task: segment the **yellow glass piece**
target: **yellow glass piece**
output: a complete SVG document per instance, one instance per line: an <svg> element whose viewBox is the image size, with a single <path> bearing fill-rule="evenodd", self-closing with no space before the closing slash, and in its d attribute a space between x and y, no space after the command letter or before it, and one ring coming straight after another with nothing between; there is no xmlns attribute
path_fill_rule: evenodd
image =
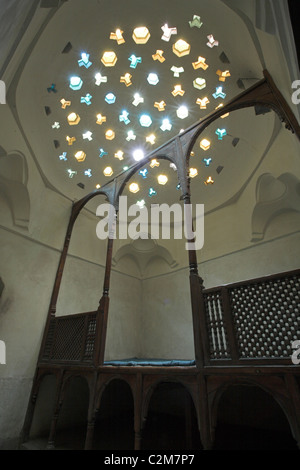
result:
<svg viewBox="0 0 300 470"><path fill-rule="evenodd" d="M157 167L159 167L160 163L160 161L159 163L156 159L152 159L150 163L150 167L152 168Z"/></svg>
<svg viewBox="0 0 300 470"><path fill-rule="evenodd" d="M100 183L99 185L98 183L96 186L96 189L100 189L101 187Z"/></svg>
<svg viewBox="0 0 300 470"><path fill-rule="evenodd" d="M208 64L205 63L206 59L200 56L199 56L197 61L193 62L192 64L194 69L203 68L201 69L206 70L208 68Z"/></svg>
<svg viewBox="0 0 300 470"><path fill-rule="evenodd" d="M118 45L125 43L125 41L123 37L123 31L119 30L121 29L116 29L116 31L110 33L110 39L115 40L116 40Z"/></svg>
<svg viewBox="0 0 300 470"><path fill-rule="evenodd" d="M117 56L116 56L115 52L111 51L105 51L101 59L101 62L107 67L111 67L115 65L117 60Z"/></svg>
<svg viewBox="0 0 300 470"><path fill-rule="evenodd" d="M166 103L163 101L159 101L161 102L155 102L154 104L154 108L155 106L158 110L159 111L164 111L166 106Z"/></svg>
<svg viewBox="0 0 300 470"><path fill-rule="evenodd" d="M179 57L181 57L189 54L191 49L191 47L187 42L182 39L180 39L174 43L172 47L173 52Z"/></svg>
<svg viewBox="0 0 300 470"><path fill-rule="evenodd" d="M81 151L78 151L75 155L76 160L79 162L83 162L85 160L86 156L85 152Z"/></svg>
<svg viewBox="0 0 300 470"><path fill-rule="evenodd" d="M106 167L103 172L104 175L108 177L112 175L113 173L113 171L111 167Z"/></svg>
<svg viewBox="0 0 300 470"><path fill-rule="evenodd" d="M200 109L206 109L207 107L207 103L208 105L210 101L209 101L207 97L205 97L202 99L198 98L196 101L196 105L197 103L200 107Z"/></svg>
<svg viewBox="0 0 300 470"><path fill-rule="evenodd" d="M214 182L214 181L210 175L205 181L205 184L208 185L209 184L213 184Z"/></svg>
<svg viewBox="0 0 300 470"><path fill-rule="evenodd" d="M97 119L96 123L100 125L102 125L102 123L106 122L106 116L101 115L103 114L99 114L97 115Z"/></svg>
<svg viewBox="0 0 300 470"><path fill-rule="evenodd" d="M192 178L193 178L198 175L198 170L195 168L190 168L189 172L189 176Z"/></svg>
<svg viewBox="0 0 300 470"><path fill-rule="evenodd" d="M127 87L131 85L132 85L131 79L132 77L133 76L129 73L127 73L123 76L121 76L120 81L120 83L124 83Z"/></svg>
<svg viewBox="0 0 300 470"><path fill-rule="evenodd" d="M115 132L111 129L110 129L106 131L105 136L107 140L113 140L115 137Z"/></svg>
<svg viewBox="0 0 300 470"><path fill-rule="evenodd" d="M66 109L67 106L71 106L71 101L66 101L65 99L61 99L60 101L62 106L61 105L62 109Z"/></svg>
<svg viewBox="0 0 300 470"><path fill-rule="evenodd" d="M76 140L76 138L75 137L71 137L67 136L66 139L68 143L68 145L71 145L69 146L73 145L73 144Z"/></svg>
<svg viewBox="0 0 300 470"><path fill-rule="evenodd" d="M169 178L165 175L161 174L162 175L159 175L157 179L159 184L164 185L167 183L168 179Z"/></svg>
<svg viewBox="0 0 300 470"><path fill-rule="evenodd" d="M217 70L216 74L219 76L219 81L225 82L226 78L230 77L231 75L229 71L227 70L223 72L221 70Z"/></svg>
<svg viewBox="0 0 300 470"><path fill-rule="evenodd" d="M175 85L173 91L171 92L173 96L177 96L178 95L183 96L185 92L186 91L182 90L180 83L179 85Z"/></svg>
<svg viewBox="0 0 300 470"><path fill-rule="evenodd" d="M121 150L120 150L114 154L115 158L119 158L117 159L122 160L124 159L123 154L124 156L124 152Z"/></svg>
<svg viewBox="0 0 300 470"><path fill-rule="evenodd" d="M162 63L163 61L164 63L165 59L163 56L163 52L165 51L161 50L156 50L156 53L152 55L153 60L157 60Z"/></svg>
<svg viewBox="0 0 300 470"><path fill-rule="evenodd" d="M206 151L207 150L210 148L210 141L207 139L202 139L200 143L200 147L204 150Z"/></svg>
<svg viewBox="0 0 300 470"><path fill-rule="evenodd" d="M150 33L147 27L143 26L142 27L138 27L134 29L132 37L137 44L146 44L150 37Z"/></svg>
<svg viewBox="0 0 300 470"><path fill-rule="evenodd" d="M217 110L218 109L224 106L223 103L220 103L215 109ZM226 113L220 117L222 118L222 119L230 115L228 114L230 113Z"/></svg>
<svg viewBox="0 0 300 470"><path fill-rule="evenodd" d="M129 190L133 193L137 193L139 190L140 189L138 184L136 183L131 183L129 187Z"/></svg>
<svg viewBox="0 0 300 470"><path fill-rule="evenodd" d="M80 121L80 116L74 112L72 113L70 113L67 118L69 125L77 125Z"/></svg>
<svg viewBox="0 0 300 470"><path fill-rule="evenodd" d="M206 80L203 78L197 77L199 78L196 78L193 82L193 86L196 88L201 90L206 87Z"/></svg>
<svg viewBox="0 0 300 470"><path fill-rule="evenodd" d="M154 145L156 140L156 136L153 134L151 134L146 137L146 142L151 143L149 144Z"/></svg>

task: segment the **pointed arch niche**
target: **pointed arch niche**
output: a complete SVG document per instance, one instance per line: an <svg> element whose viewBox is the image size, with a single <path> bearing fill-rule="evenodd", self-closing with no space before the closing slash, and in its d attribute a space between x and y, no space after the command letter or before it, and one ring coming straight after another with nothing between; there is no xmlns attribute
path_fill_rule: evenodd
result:
<svg viewBox="0 0 300 470"><path fill-rule="evenodd" d="M162 154L146 161L129 174L120 190L119 209L116 227L117 235L113 248L110 299L110 307L105 354L105 361L122 360L127 358L158 359L173 359L194 360L193 327L192 314L189 299L188 257L186 252L182 221L183 211L183 204L176 165L168 156ZM125 231L125 222L127 232L126 239L119 240L121 226ZM164 184L159 184L160 176L167 176L169 180ZM122 220L125 208L129 208L127 221ZM123 282L117 282L121 272L123 273ZM155 212L159 206L167 212ZM130 277L128 285L125 275ZM139 190L133 193L130 189ZM144 206L138 206L141 202Z"/></svg>

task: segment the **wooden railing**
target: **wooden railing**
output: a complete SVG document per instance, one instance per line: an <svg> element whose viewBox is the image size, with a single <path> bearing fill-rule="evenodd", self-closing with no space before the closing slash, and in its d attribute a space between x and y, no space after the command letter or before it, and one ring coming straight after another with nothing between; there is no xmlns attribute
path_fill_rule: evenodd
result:
<svg viewBox="0 0 300 470"><path fill-rule="evenodd" d="M64 363L91 364L95 362L95 341L97 333L99 311L91 312L65 316L55 317L50 320L48 331L44 347L40 360L43 363Z"/></svg>
<svg viewBox="0 0 300 470"><path fill-rule="evenodd" d="M300 270L274 275L210 289L204 290L204 297L210 364L214 363L228 361L232 363L258 362L262 363L283 362L291 362L292 342L300 338Z"/></svg>
<svg viewBox="0 0 300 470"><path fill-rule="evenodd" d="M207 365L231 364L254 364L291 363L292 347L292 341L300 339L300 270L294 271L203 290L205 319L201 324L206 324L205 333L208 350L205 355L208 359ZM51 318L39 363L62 363L88 365L98 365L98 354L96 347L100 348L101 328L101 312L92 312Z"/></svg>

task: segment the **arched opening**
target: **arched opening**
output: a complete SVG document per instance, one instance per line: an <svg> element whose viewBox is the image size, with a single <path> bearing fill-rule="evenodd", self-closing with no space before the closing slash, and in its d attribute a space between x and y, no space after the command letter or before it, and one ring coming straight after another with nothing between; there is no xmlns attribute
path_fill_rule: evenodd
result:
<svg viewBox="0 0 300 470"><path fill-rule="evenodd" d="M113 379L104 389L101 396L100 406L96 418L93 442L93 450L127 450L134 448L134 406L132 392L129 385L124 381L120 379Z"/></svg>
<svg viewBox="0 0 300 470"><path fill-rule="evenodd" d="M273 396L256 385L248 384L239 384L229 386L222 394L218 406L214 450L297 450L296 441L293 439L288 421L282 409Z"/></svg>
<svg viewBox="0 0 300 470"><path fill-rule="evenodd" d="M101 204L107 204L107 200L103 194L94 197L86 203L79 213L73 227L70 242L67 253L56 308L56 316L62 316L80 313L91 312L97 310L102 294L106 260L107 243L107 239L99 239L97 232L97 228L100 218L96 215L97 207Z"/></svg>
<svg viewBox="0 0 300 470"><path fill-rule="evenodd" d="M175 382L161 382L156 387L151 396L142 440L142 449L146 450L155 449L160 450L193 449L198 450L202 448L201 444L197 421L196 411L190 393L181 383Z"/></svg>
<svg viewBox="0 0 300 470"><path fill-rule="evenodd" d="M43 377L40 382L31 426L29 436L29 441L39 441L42 448L46 448L48 438L50 430L51 422L53 415L57 383L57 379L52 373Z"/></svg>
<svg viewBox="0 0 300 470"><path fill-rule="evenodd" d="M55 444L55 449L70 450L83 450L84 448L87 426L87 417L89 402L89 390L87 382L83 377L75 376L70 378L65 385L66 388L63 395L63 400L57 425Z"/></svg>
<svg viewBox="0 0 300 470"><path fill-rule="evenodd" d="M126 182L119 199L119 210L113 252L113 266L111 280L110 301L105 360L117 360L129 358L194 360L193 334L188 262L183 225L183 203L175 164L163 157L159 156L141 164ZM121 225L125 232L123 240L120 236ZM125 223L123 210L127 211Z"/></svg>

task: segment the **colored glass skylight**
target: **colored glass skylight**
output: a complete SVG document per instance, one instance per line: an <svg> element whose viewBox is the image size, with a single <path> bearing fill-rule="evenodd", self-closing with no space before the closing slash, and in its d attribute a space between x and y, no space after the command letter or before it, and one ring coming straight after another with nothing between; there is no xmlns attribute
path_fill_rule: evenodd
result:
<svg viewBox="0 0 300 470"><path fill-rule="evenodd" d="M156 53L152 55L153 60L157 60L162 63L163 62L166 60L163 56L163 50L156 50Z"/></svg>
<svg viewBox="0 0 300 470"><path fill-rule="evenodd" d="M113 172L112 168L109 166L105 168L103 172L104 176L108 177L112 176Z"/></svg>
<svg viewBox="0 0 300 470"><path fill-rule="evenodd" d="M143 26L142 27L138 27L134 29L132 36L134 40L137 44L146 44L150 37L150 33L147 27Z"/></svg>
<svg viewBox="0 0 300 470"><path fill-rule="evenodd" d="M203 24L201 21L200 16L194 15L193 14L193 18L190 22L189 20L189 24L191 28L194 27L200 28Z"/></svg>
<svg viewBox="0 0 300 470"><path fill-rule="evenodd" d="M70 82L69 85L71 89L75 91L80 90L83 84L83 83L82 79L78 76L73 76L70 78Z"/></svg>
<svg viewBox="0 0 300 470"><path fill-rule="evenodd" d="M206 86L206 80L204 78L198 77L193 81L193 86L198 89L201 90L205 88Z"/></svg>
<svg viewBox="0 0 300 470"><path fill-rule="evenodd" d="M97 119L96 123L100 125L101 125L105 122L106 122L107 119L105 115L104 117L100 112L98 115L97 113Z"/></svg>
<svg viewBox="0 0 300 470"><path fill-rule="evenodd" d="M158 109L159 112L160 110L160 112L165 110L166 104L163 100L159 102L155 102L154 105L154 107Z"/></svg>
<svg viewBox="0 0 300 470"><path fill-rule="evenodd" d="M134 95L134 99L132 103L134 106L138 106L140 104L144 102L144 98L139 95L139 93L135 93Z"/></svg>
<svg viewBox="0 0 300 470"><path fill-rule="evenodd" d="M189 177L192 178L196 177L198 174L198 170L195 168L190 168L189 171Z"/></svg>
<svg viewBox="0 0 300 470"><path fill-rule="evenodd" d="M189 111L188 113L188 108L185 106L183 105L179 107L176 112L177 116L181 119L186 119L184 118L188 117Z"/></svg>
<svg viewBox="0 0 300 470"><path fill-rule="evenodd" d="M202 161L206 164L204 165L208 167L211 163L212 161L212 158L210 157L206 158L202 158L204 159Z"/></svg>
<svg viewBox="0 0 300 470"><path fill-rule="evenodd" d="M76 174L77 176L77 171L71 170L73 169L69 169L67 170L69 178L70 178L72 179Z"/></svg>
<svg viewBox="0 0 300 470"><path fill-rule="evenodd" d="M205 109L207 108L207 104L209 104L209 99L206 97L205 97L202 99L198 98L196 101L196 105L197 103L200 107L200 109Z"/></svg>
<svg viewBox="0 0 300 470"><path fill-rule="evenodd" d="M175 84L173 91L171 92L174 97L179 95L182 96L184 95L185 91L182 89L180 84L176 85Z"/></svg>
<svg viewBox="0 0 300 470"><path fill-rule="evenodd" d="M107 83L107 76L102 76L101 73L97 73L95 76L95 83L98 87L99 86L103 83Z"/></svg>
<svg viewBox="0 0 300 470"><path fill-rule="evenodd" d="M189 43L182 39L180 39L174 43L172 47L173 52L179 57L182 57L189 54L191 49L191 47Z"/></svg>
<svg viewBox="0 0 300 470"><path fill-rule="evenodd" d="M160 163L161 162L157 161L157 159L152 159L150 163L150 167L152 168L159 167Z"/></svg>
<svg viewBox="0 0 300 470"><path fill-rule="evenodd" d="M126 139L127 141L136 140L136 136L132 130L131 130L129 131L128 131Z"/></svg>
<svg viewBox="0 0 300 470"><path fill-rule="evenodd" d="M213 178L210 176L205 180L205 183L206 185L211 184L215 183L214 182Z"/></svg>
<svg viewBox="0 0 300 470"><path fill-rule="evenodd" d="M86 153L82 151L78 151L77 153L76 151L75 157L78 162L82 162L84 161L86 157Z"/></svg>
<svg viewBox="0 0 300 470"><path fill-rule="evenodd" d="M150 187L152 188L149 188L149 192L148 193L149 197L151 197L157 195L157 192L153 189L155 188Z"/></svg>
<svg viewBox="0 0 300 470"><path fill-rule="evenodd" d="M90 178L91 176L92 178L92 170L90 169L88 169L84 171L84 175Z"/></svg>
<svg viewBox="0 0 300 470"><path fill-rule="evenodd" d="M152 144L150 145L154 145L156 140L156 136L153 134L151 134L146 137L146 142Z"/></svg>
<svg viewBox="0 0 300 470"><path fill-rule="evenodd" d="M201 148L206 151L210 148L210 141L207 139L205 138L201 140L200 145Z"/></svg>
<svg viewBox="0 0 300 470"><path fill-rule="evenodd" d="M106 93L105 100L108 104L114 104L116 100L116 96L112 93L111 92L107 94Z"/></svg>
<svg viewBox="0 0 300 470"><path fill-rule="evenodd" d="M101 158L106 155L108 155L108 153L103 150L105 149L101 148L99 150L100 154L99 152L99 157Z"/></svg>
<svg viewBox="0 0 300 470"><path fill-rule="evenodd" d="M130 123L129 114L126 110L123 110L121 114L119 116L119 120L120 122L124 122L124 124L128 125Z"/></svg>
<svg viewBox="0 0 300 470"><path fill-rule="evenodd" d="M92 94L91 96L88 92L85 97L81 97L81 103L84 103L89 106L90 105L91 105Z"/></svg>
<svg viewBox="0 0 300 470"><path fill-rule="evenodd" d="M144 157L145 156L143 150L139 149L137 149L133 152L133 156L134 160L138 162L142 160Z"/></svg>
<svg viewBox="0 0 300 470"><path fill-rule="evenodd" d="M161 124L160 128L162 131L166 131L166 130L170 131L172 127L172 125L169 120L169 118L168 120L167 118L162 121L162 126Z"/></svg>
<svg viewBox="0 0 300 470"><path fill-rule="evenodd" d="M219 140L223 140L223 137L227 135L227 133L226 129L222 129L218 128L215 132L218 137Z"/></svg>
<svg viewBox="0 0 300 470"><path fill-rule="evenodd" d="M226 95L227 94L223 92L223 89L221 85L220 87L216 87L216 92L212 94L215 99L220 98L225 99Z"/></svg>
<svg viewBox="0 0 300 470"><path fill-rule="evenodd" d="M207 38L208 39L207 46L211 48L212 48L219 45L219 42L218 41L214 39L213 35L208 35Z"/></svg>
<svg viewBox="0 0 300 470"><path fill-rule="evenodd" d="M62 109L66 109L67 106L71 106L71 101L66 101L65 99L61 99L60 101L61 103L61 107Z"/></svg>
<svg viewBox="0 0 300 470"><path fill-rule="evenodd" d="M161 28L163 32L163 34L161 37L161 39L167 42L169 41L172 35L176 35L177 33L177 28L175 27L168 27L168 24L164 24Z"/></svg>
<svg viewBox="0 0 300 470"><path fill-rule="evenodd" d="M131 82L132 75L128 73L125 73L125 75L120 77L120 83L124 83L126 86L127 87L131 85L132 85L132 80Z"/></svg>
<svg viewBox="0 0 300 470"><path fill-rule="evenodd" d="M172 66L170 70L173 72L174 77L179 77L181 72L182 73L183 73L185 68L181 67Z"/></svg>
<svg viewBox="0 0 300 470"><path fill-rule="evenodd" d="M161 185L165 185L167 183L168 179L168 177L166 175L162 174L158 176L157 179L159 184Z"/></svg>
<svg viewBox="0 0 300 470"><path fill-rule="evenodd" d="M145 179L146 179L148 174L148 170L146 168L141 170L140 169L139 174Z"/></svg>
<svg viewBox="0 0 300 470"><path fill-rule="evenodd" d="M110 33L110 39L115 40L116 40L117 44L119 45L125 43L125 39L123 37L123 31L119 30L121 29L116 29L116 31Z"/></svg>
<svg viewBox="0 0 300 470"><path fill-rule="evenodd" d="M140 57L136 57L133 53L128 59L130 62L130 67L135 69L136 68L138 64L142 62L142 58Z"/></svg>
<svg viewBox="0 0 300 470"><path fill-rule="evenodd" d="M90 131L88 131L82 134L83 139L89 140L89 141L93 140L92 137L92 132Z"/></svg>
<svg viewBox="0 0 300 470"><path fill-rule="evenodd" d="M157 84L159 81L158 75L155 73L149 73L147 79L147 80L150 85L157 85Z"/></svg>
<svg viewBox="0 0 300 470"><path fill-rule="evenodd" d="M152 124L152 120L150 116L147 114L143 114L142 116L141 114L139 121L141 126L144 127L148 127Z"/></svg>
<svg viewBox="0 0 300 470"><path fill-rule="evenodd" d="M120 161L124 159L124 152L122 150L118 150L115 154L115 156L114 154L115 158L119 159Z"/></svg>
<svg viewBox="0 0 300 470"><path fill-rule="evenodd" d="M138 184L136 183L131 183L129 186L129 188L130 192L135 193L137 193L140 189Z"/></svg>
<svg viewBox="0 0 300 470"><path fill-rule="evenodd" d="M199 56L197 61L193 62L192 64L194 69L203 68L201 69L206 70L208 68L208 64L205 63L206 59L200 56Z"/></svg>
<svg viewBox="0 0 300 470"><path fill-rule="evenodd" d="M92 64L92 63L89 59L89 54L85 53L85 52L81 54L81 59L77 61L80 67L83 66L88 69Z"/></svg>
<svg viewBox="0 0 300 470"><path fill-rule="evenodd" d="M78 125L78 124L80 121L80 117L77 113L73 112L69 114L67 118L69 125Z"/></svg>
<svg viewBox="0 0 300 470"><path fill-rule="evenodd" d="M115 137L115 133L112 129L108 129L105 133L105 136L107 140L113 140Z"/></svg>
<svg viewBox="0 0 300 470"><path fill-rule="evenodd" d="M101 62L107 67L112 67L116 64L117 60L117 56L114 51L105 51L101 59Z"/></svg>
<svg viewBox="0 0 300 470"><path fill-rule="evenodd" d="M67 152L63 152L60 156L59 154L59 159L62 161L67 161Z"/></svg>

